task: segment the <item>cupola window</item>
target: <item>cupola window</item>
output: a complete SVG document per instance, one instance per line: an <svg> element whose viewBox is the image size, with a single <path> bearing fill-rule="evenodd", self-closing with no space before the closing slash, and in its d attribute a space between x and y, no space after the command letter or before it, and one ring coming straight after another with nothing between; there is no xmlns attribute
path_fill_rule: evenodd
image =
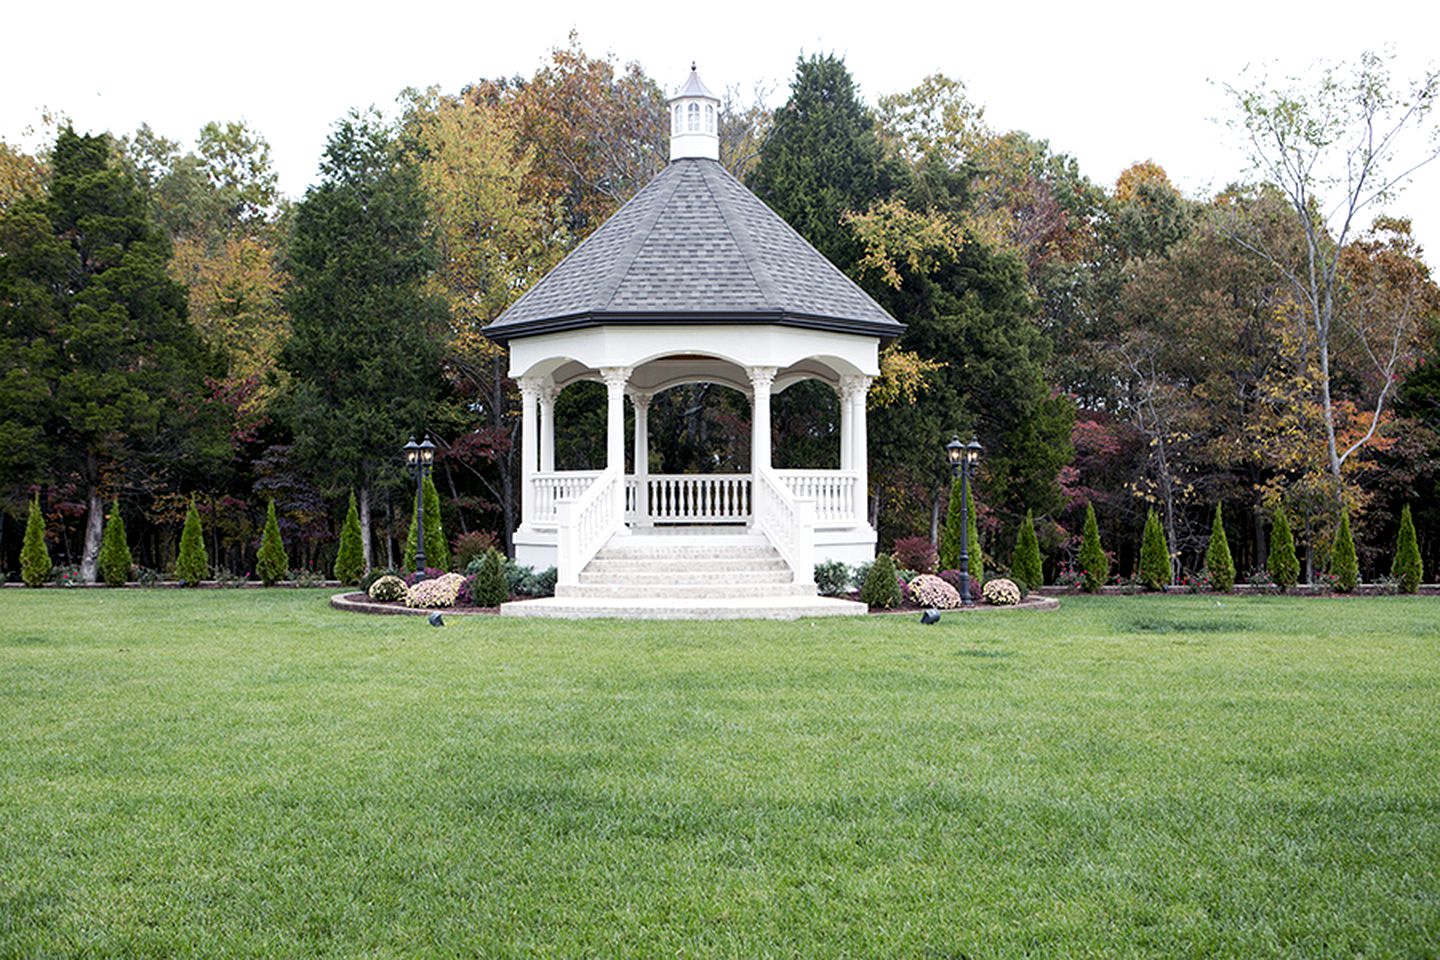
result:
<svg viewBox="0 0 1440 960"><path fill-rule="evenodd" d="M706 105L706 126L707 132L715 133L715 110L713 105Z"/></svg>
<svg viewBox="0 0 1440 960"><path fill-rule="evenodd" d="M682 110L681 106L677 104L674 109L673 116L672 133L680 133L682 129Z"/></svg>
<svg viewBox="0 0 1440 960"><path fill-rule="evenodd" d="M698 103L692 102L688 106L687 110L688 116L688 130L691 132L700 132L700 107Z"/></svg>

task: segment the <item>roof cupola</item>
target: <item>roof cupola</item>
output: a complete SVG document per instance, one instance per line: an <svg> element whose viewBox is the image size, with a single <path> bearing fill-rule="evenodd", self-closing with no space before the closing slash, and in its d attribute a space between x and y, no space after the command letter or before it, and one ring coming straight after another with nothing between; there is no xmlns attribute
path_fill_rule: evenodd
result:
<svg viewBox="0 0 1440 960"><path fill-rule="evenodd" d="M692 61L692 69L684 88L669 101L671 129L671 144L670 157L672 161L685 158L719 159L718 116L720 101L705 86L698 76L695 65Z"/></svg>

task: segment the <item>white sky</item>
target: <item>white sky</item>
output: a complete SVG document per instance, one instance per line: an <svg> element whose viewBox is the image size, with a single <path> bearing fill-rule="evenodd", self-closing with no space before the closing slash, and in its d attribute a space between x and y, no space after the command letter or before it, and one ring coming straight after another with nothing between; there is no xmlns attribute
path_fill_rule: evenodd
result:
<svg viewBox="0 0 1440 960"><path fill-rule="evenodd" d="M1316 58L1353 59L1361 50L1388 46L1399 56L1398 75L1415 76L1433 59L1440 9L1414 0L1280 2L1220 0L1206 4L1100 2L1023 4L944 2L787 4L734 0L718 4L549 1L544 3L355 2L343 5L259 0L238 4L79 0L65 5L31 2L12 5L3 18L9 39L0 67L0 138L33 149L42 109L63 111L79 129L124 133L147 121L158 133L188 144L205 121L243 119L269 140L283 191L297 197L312 180L329 126L349 108L373 104L390 111L401 88L438 85L449 92L480 76L530 75L574 27L587 53L637 61L670 91L682 82L693 58L711 89L764 82L773 88L772 105L783 103L797 54L829 51L843 55L866 100L909 88L936 70L961 79L997 129L1022 129L1077 158L1084 173L1107 186L1129 162L1153 157L1189 195L1207 192L1238 176L1244 157L1214 120L1227 112L1221 83L1236 79L1245 65L1276 62L1283 72L1301 71ZM1432 264L1440 262L1440 162L1427 167L1396 204L1396 211L1411 216Z"/></svg>

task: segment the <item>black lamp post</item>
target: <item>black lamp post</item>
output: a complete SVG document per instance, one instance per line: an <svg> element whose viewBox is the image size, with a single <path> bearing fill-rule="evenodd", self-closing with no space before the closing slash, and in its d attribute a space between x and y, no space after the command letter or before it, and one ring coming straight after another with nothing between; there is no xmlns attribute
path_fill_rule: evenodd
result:
<svg viewBox="0 0 1440 960"><path fill-rule="evenodd" d="M417 444L412 436L403 447L406 462L414 471L417 485L416 502L416 573L418 578L424 578L426 566L425 551L425 530L423 492L423 479L433 464L435 447L427 434L422 442Z"/></svg>
<svg viewBox="0 0 1440 960"><path fill-rule="evenodd" d="M972 468L978 461L983 448L974 435L968 444L961 442L957 435L946 446L947 457L952 469L952 478L958 476L961 480L961 533L960 550L961 602L963 606L971 606L975 604L970 587L968 539L969 515L969 481Z"/></svg>

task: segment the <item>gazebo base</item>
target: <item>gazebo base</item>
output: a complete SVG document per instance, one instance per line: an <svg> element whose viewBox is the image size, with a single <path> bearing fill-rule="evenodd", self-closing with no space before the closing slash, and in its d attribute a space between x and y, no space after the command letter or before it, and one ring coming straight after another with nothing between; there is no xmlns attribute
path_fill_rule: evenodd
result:
<svg viewBox="0 0 1440 960"><path fill-rule="evenodd" d="M814 596L779 596L769 597L676 599L606 598L573 598L555 597L503 603L499 612L504 616L566 618L570 619L602 618L662 620L716 620L749 619L792 620L808 617L864 616L868 607L858 602Z"/></svg>

